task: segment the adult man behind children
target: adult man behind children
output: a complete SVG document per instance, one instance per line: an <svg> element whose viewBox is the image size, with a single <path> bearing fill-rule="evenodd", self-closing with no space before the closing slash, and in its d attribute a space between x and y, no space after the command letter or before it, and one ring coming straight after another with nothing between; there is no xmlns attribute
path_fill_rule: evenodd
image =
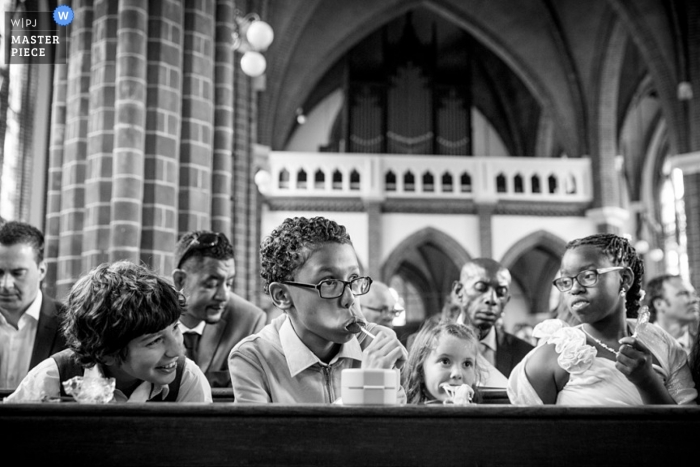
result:
<svg viewBox="0 0 700 467"><path fill-rule="evenodd" d="M378 281L373 281L370 290L366 295L361 297L361 306L362 312L367 321L381 325L389 328L393 328L393 320L404 310L398 302L398 298L386 284Z"/></svg>
<svg viewBox="0 0 700 467"><path fill-rule="evenodd" d="M698 298L693 286L676 275L665 274L653 278L648 283L646 289L650 314L650 321L663 329L676 339L688 354L692 348L693 340L689 328L698 318Z"/></svg>
<svg viewBox="0 0 700 467"><path fill-rule="evenodd" d="M507 378L517 363L534 347L529 343L499 329L495 325L501 316L506 305L510 301L511 276L509 271L495 260L488 258L476 258L463 266L460 275L460 280L453 283L453 294L459 297L462 304L462 311L457 322L473 325L477 329L481 343L481 354Z"/></svg>
<svg viewBox="0 0 700 467"><path fill-rule="evenodd" d="M198 364L213 387L226 387L231 385L228 363L228 357L232 348L242 339L261 330L266 322L266 315L262 310L231 291L235 270L232 246L224 234L210 231L195 231L184 234L176 245L175 260L176 268L172 274L175 287L183 293L187 300L187 312L181 316L180 324L187 356Z"/></svg>
<svg viewBox="0 0 700 467"><path fill-rule="evenodd" d="M59 314L63 311L63 305L42 294L41 283L46 273L46 265L44 261L44 238L42 233L36 228L27 223L12 221L0 225L0 388L15 389L30 370L43 360L66 347L66 342L60 330Z"/></svg>

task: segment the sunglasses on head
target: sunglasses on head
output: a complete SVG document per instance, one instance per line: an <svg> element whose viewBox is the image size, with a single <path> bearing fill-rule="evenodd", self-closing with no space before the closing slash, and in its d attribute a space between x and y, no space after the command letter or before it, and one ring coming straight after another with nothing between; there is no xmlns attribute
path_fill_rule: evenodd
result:
<svg viewBox="0 0 700 467"><path fill-rule="evenodd" d="M221 234L217 232L207 232L192 236L187 246L183 252L176 268L179 269L184 261L190 257L195 251L203 250L217 246L219 243Z"/></svg>

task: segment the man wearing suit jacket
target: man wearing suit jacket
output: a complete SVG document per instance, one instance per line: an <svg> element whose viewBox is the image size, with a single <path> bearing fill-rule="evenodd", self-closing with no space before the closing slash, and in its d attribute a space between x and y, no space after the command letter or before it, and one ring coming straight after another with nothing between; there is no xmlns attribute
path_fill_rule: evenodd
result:
<svg viewBox="0 0 700 467"><path fill-rule="evenodd" d="M491 363L507 378L516 364L534 347L530 344L494 326L501 316L504 308L510 299L511 276L509 271L499 263L489 258L476 258L464 265L460 274L460 280L453 283L453 293L459 297L462 305L462 310L458 322L474 325L478 332L481 342L481 354Z"/></svg>
<svg viewBox="0 0 700 467"><path fill-rule="evenodd" d="M30 370L43 360L66 347L66 342L60 330L59 316L63 306L43 294L41 290L41 283L46 273L46 265L43 259L44 247L44 236L38 229L26 223L11 221L0 226L0 389L15 389Z"/></svg>
<svg viewBox="0 0 700 467"><path fill-rule="evenodd" d="M262 310L231 291L235 270L232 246L224 234L210 231L196 231L184 234L176 246L175 259L176 267L172 275L175 287L183 293L187 301L187 311L181 316L180 325L187 356L201 368L212 387L226 387L231 385L228 367L228 356L232 348L242 339L261 330L266 322L266 315Z"/></svg>

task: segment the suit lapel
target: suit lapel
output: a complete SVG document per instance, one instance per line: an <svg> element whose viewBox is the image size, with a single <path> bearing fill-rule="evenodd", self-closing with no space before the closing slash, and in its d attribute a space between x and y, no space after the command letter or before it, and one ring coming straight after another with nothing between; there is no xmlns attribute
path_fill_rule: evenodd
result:
<svg viewBox="0 0 700 467"><path fill-rule="evenodd" d="M30 368L32 368L42 361L49 357L58 331L58 321L55 317L55 307L53 302L44 295L42 302L37 328L37 332L32 353L30 364Z"/></svg>
<svg viewBox="0 0 700 467"><path fill-rule="evenodd" d="M198 361L196 362L203 372L207 372L212 363L213 358L221 340L227 325L227 320L223 318L216 324L207 324L205 327L200 340L198 351Z"/></svg>
<svg viewBox="0 0 700 467"><path fill-rule="evenodd" d="M509 368L510 370L512 356L510 352L507 350L508 344L506 341L506 336L498 331L499 330L495 328L497 345L496 354L496 367L499 371L505 375L510 373Z"/></svg>

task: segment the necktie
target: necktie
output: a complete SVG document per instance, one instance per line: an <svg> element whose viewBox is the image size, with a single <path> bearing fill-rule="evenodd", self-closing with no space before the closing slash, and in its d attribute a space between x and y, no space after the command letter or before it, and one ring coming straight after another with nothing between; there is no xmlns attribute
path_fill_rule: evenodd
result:
<svg viewBox="0 0 700 467"><path fill-rule="evenodd" d="M197 350L200 337L199 333L193 332L187 332L183 334L183 339L187 357L196 362L197 354Z"/></svg>

